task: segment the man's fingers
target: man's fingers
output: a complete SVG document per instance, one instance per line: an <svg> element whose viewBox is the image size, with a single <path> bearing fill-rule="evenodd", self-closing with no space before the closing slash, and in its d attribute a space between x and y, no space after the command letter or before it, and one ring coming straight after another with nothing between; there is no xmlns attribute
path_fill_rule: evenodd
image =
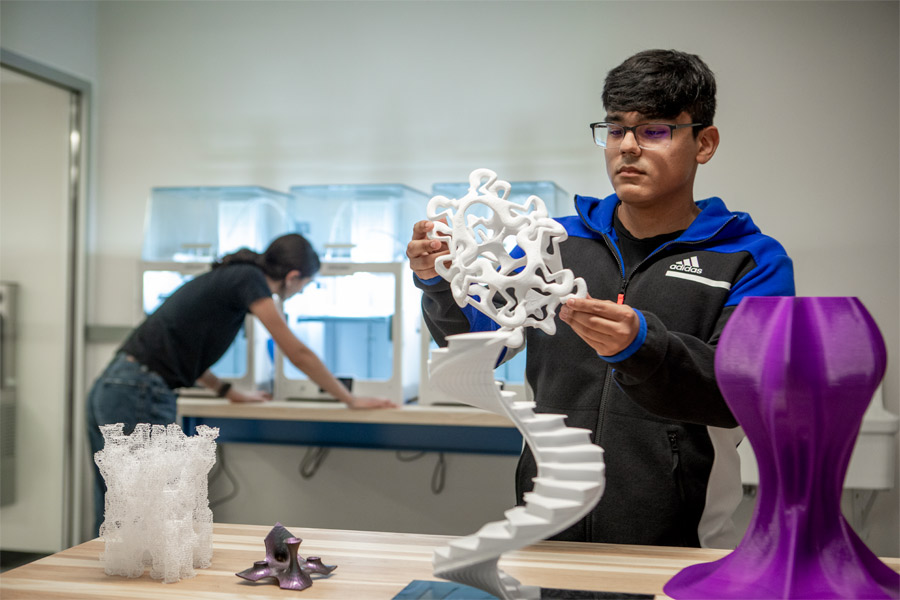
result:
<svg viewBox="0 0 900 600"><path fill-rule="evenodd" d="M406 249L406 255L409 260L410 267L421 279L430 279L438 275L434 268L436 258L449 254L448 244L444 241L428 238L428 234L434 229L436 221L424 220L415 223L413 227L413 236ZM446 219L442 218L437 220L446 223Z"/></svg>
<svg viewBox="0 0 900 600"><path fill-rule="evenodd" d="M414 257L409 259L409 263L411 270L420 274L422 270L434 270L435 259L441 256L448 254L448 252L440 253L429 254L422 256Z"/></svg>
<svg viewBox="0 0 900 600"><path fill-rule="evenodd" d="M561 311L561 317L572 329L575 333L602 354L613 354L623 349L634 340L638 329L633 310L624 305L626 315L622 315L620 310L624 306L606 302L613 307L614 311L612 315L598 313L609 307L600 306L593 312L575 310L568 306L563 307Z"/></svg>
<svg viewBox="0 0 900 600"><path fill-rule="evenodd" d="M434 222L428 220L424 220L418 222L414 224L413 231L413 240L417 240L426 239L428 232L434 228Z"/></svg>
<svg viewBox="0 0 900 600"><path fill-rule="evenodd" d="M432 253L436 253L440 251L443 244L437 240L422 239L418 240L415 239L408 244L406 253L408 258L413 259L419 257L426 256Z"/></svg>
<svg viewBox="0 0 900 600"><path fill-rule="evenodd" d="M571 312L567 319L567 323L582 337L587 337L597 341L607 340L613 337L619 333L618 322L610 320L584 312Z"/></svg>
<svg viewBox="0 0 900 600"><path fill-rule="evenodd" d="M611 301L595 299L588 297L586 298L572 298L568 299L565 305L573 313L585 313L616 321L627 319L633 310L628 306L623 304L617 304Z"/></svg>
<svg viewBox="0 0 900 600"><path fill-rule="evenodd" d="M441 218L434 221L430 220L424 220L416 222L413 227L413 240L426 238L429 232L433 230L436 222L440 222L446 224L446 218Z"/></svg>

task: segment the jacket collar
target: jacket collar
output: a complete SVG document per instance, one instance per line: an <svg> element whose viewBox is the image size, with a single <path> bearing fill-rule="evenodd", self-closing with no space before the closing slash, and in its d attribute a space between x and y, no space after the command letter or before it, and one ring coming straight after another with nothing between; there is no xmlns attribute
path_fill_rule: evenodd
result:
<svg viewBox="0 0 900 600"><path fill-rule="evenodd" d="M747 233L758 229L746 213L734 212L729 211L723 201L717 196L695 202L701 211L685 232L679 237L677 241L698 241L707 239L715 235L727 225L737 225L739 233ZM595 232L608 236L613 236L613 214L620 201L615 193L602 199L579 195L575 195L575 205L578 216L584 225Z"/></svg>

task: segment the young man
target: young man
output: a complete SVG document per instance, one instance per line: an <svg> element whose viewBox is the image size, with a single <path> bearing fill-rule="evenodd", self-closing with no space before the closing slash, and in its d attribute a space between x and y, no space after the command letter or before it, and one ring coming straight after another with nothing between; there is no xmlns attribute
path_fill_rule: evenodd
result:
<svg viewBox="0 0 900 600"><path fill-rule="evenodd" d="M536 330L528 330L526 378L539 412L566 413L568 426L590 429L595 442L605 449L606 490L597 507L581 521L555 537L562 540L683 546L731 547L738 541L730 518L742 495L736 446L743 436L716 385L713 354L725 323L743 297L794 295L792 263L780 243L762 234L747 214L729 211L718 197L694 202L693 185L697 167L713 158L720 136L714 124L715 77L700 57L675 51L650 50L631 57L607 75L602 97L607 119L591 125L594 141L605 149L607 171L616 193L603 199L575 195L576 216L560 219L570 237L560 245L563 266L586 280L590 298L570 300L557 315L564 323L553 337ZM425 220L416 225L407 253L423 294L423 312L435 341L444 346L446 335L470 331L469 319L453 300L447 284L435 275L433 260L447 249L425 237L434 224ZM526 447L516 473L518 498L531 489L537 465Z"/></svg>

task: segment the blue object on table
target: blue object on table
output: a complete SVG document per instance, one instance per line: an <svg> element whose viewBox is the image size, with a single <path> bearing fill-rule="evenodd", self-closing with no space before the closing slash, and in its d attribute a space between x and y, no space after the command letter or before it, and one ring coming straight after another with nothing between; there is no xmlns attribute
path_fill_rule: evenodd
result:
<svg viewBox="0 0 900 600"><path fill-rule="evenodd" d="M413 580L400 592L392 600L498 600L495 596L481 590L458 583L447 581L435 581ZM572 590L553 588L541 588L541 600L555 599L580 600L653 600L654 595L598 591Z"/></svg>

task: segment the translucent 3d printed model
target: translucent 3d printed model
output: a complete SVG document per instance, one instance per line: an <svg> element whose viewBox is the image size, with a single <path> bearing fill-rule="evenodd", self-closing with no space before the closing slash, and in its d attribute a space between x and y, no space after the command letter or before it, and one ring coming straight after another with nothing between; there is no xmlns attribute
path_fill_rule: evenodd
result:
<svg viewBox="0 0 900 600"><path fill-rule="evenodd" d="M524 505L507 510L503 521L488 523L475 533L436 550L433 561L435 576L478 588L505 600L540 597L540 588L522 585L497 567L501 554L540 541L568 527L590 511L602 495L605 483L603 450L591 442L589 430L565 427L563 415L534 413L534 402L514 401L515 393L500 391L492 372L503 349L520 347L524 340L524 327L536 327L550 335L555 334L555 309L569 297L584 297L587 292L584 282L562 267L557 245L567 236L563 228L547 214L543 201L535 195L528 198L524 206L507 200L510 185L485 168L471 172L469 193L457 200L436 196L426 207L429 219L446 219L436 224L432 237L448 243L450 254L436 260L436 271L449 281L454 298L460 306L471 305L500 324L500 330L448 336L448 347L433 351L428 370L432 384L460 401L507 416L518 428L536 458L538 472L533 492L526 494ZM477 216L468 211L478 204L487 207L489 216ZM514 245L524 254L510 255Z"/></svg>
<svg viewBox="0 0 900 600"><path fill-rule="evenodd" d="M337 565L324 565L319 557L308 557L304 559L298 555L298 549L303 540L294 536L278 522L268 534L264 541L266 549L266 560L256 561L252 567L235 574L249 581L256 581L266 578L271 578L277 581L280 588L299 591L310 587L313 581L311 575L316 574L326 576L336 569Z"/></svg>
<svg viewBox="0 0 900 600"><path fill-rule="evenodd" d="M215 462L215 450L219 429L201 425L197 429L197 435L188 438L177 424L161 425L138 424L131 435L124 435L122 423L100 426L106 445L94 458L108 489L105 499L105 519L99 531L106 545L100 559L106 574L139 578L150 565L150 577L172 583L195 575L194 569L209 567L212 557L212 513L208 505L208 473Z"/></svg>
<svg viewBox="0 0 900 600"><path fill-rule="evenodd" d="M900 598L900 575L881 562L863 543L841 513L840 498L853 447L866 409L886 369L886 351L880 330L857 298L749 297L741 301L721 335L715 358L716 379L728 404L752 446L759 465L759 483L756 507L744 538L732 553L717 561L686 567L664 586L665 593L674 598L718 599L787 598Z"/></svg>

